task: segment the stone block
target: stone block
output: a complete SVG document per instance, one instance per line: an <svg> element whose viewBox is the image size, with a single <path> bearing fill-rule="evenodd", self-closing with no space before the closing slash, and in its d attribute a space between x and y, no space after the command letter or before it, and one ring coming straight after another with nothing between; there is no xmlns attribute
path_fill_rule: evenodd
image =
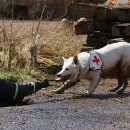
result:
<svg viewBox="0 0 130 130"><path fill-rule="evenodd" d="M111 29L113 25L114 23L115 25L115 21L113 24L113 22L105 21L97 21L99 20L92 21L85 19L87 20L81 20L83 19L82 17L80 21L80 19L76 22L75 22L74 26L75 24L75 31L76 35L91 34L95 31L98 31L106 33L111 33Z"/></svg>
<svg viewBox="0 0 130 130"><path fill-rule="evenodd" d="M107 41L111 39L112 38L111 35L103 33L96 31L98 32L94 32L93 34L88 35L87 40L88 41L86 41L88 46L93 47L96 49L100 48L106 45L107 45Z"/></svg>
<svg viewBox="0 0 130 130"><path fill-rule="evenodd" d="M124 7L118 9L118 21L125 22L130 22L130 7L125 7L123 8Z"/></svg>
<svg viewBox="0 0 130 130"><path fill-rule="evenodd" d="M97 6L95 17L95 19L103 21L107 20L111 21L126 22L130 21L130 7L126 6L128 7L116 6Z"/></svg>
<svg viewBox="0 0 130 130"><path fill-rule="evenodd" d="M95 16L96 7L94 6L88 5L90 4L84 4L80 3L78 4L73 4L68 11L64 17L70 20L77 20L81 18L81 17L92 18Z"/></svg>
<svg viewBox="0 0 130 130"><path fill-rule="evenodd" d="M89 34L93 33L94 29L93 23L89 21L85 20L82 18L80 21L80 18L77 22L76 21L74 25L75 29L75 34L78 35Z"/></svg>
<svg viewBox="0 0 130 130"><path fill-rule="evenodd" d="M112 27L112 36L121 37L129 37L130 35L130 23L125 23L121 24L117 24Z"/></svg>
<svg viewBox="0 0 130 130"><path fill-rule="evenodd" d="M82 47L80 52L89 52L90 51L95 49L92 47L88 47L87 44L84 44ZM84 47L84 45L85 45L85 46Z"/></svg>
<svg viewBox="0 0 130 130"><path fill-rule="evenodd" d="M113 21L114 19L114 21L118 19L118 9L114 8L112 8L105 6L98 6L96 10L96 13L94 18L95 20L106 21L106 20Z"/></svg>

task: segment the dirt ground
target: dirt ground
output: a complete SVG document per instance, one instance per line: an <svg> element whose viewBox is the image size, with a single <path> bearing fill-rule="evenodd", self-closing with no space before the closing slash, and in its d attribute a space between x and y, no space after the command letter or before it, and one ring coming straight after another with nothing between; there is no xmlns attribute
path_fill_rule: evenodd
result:
<svg viewBox="0 0 130 130"><path fill-rule="evenodd" d="M34 103L30 105L5 107L0 107L0 130L129 130L130 128L130 87L128 87L123 95L118 95L114 93L107 92L107 90L115 86L117 82L113 79L108 79L106 80L102 80L92 97L83 96L83 93L89 84L84 81L80 83L73 88L66 90L64 94L59 94L51 95L47 96L45 93L49 92L55 89L55 85L50 87L45 90L41 90L34 95L29 97L34 100ZM68 33L68 29L65 33L61 26L58 26L60 22L54 23L56 22L49 23L51 22L43 22L42 28L49 31L42 31L47 33L46 35L41 33L41 36L43 35L43 38L41 37L41 43L48 44L51 46L57 43L60 47L60 52L64 55L69 56L68 51L72 48L71 52L75 52L75 50L80 49L79 46L81 47L84 42L84 37L75 36L75 34ZM29 41L32 37L30 39L30 29L32 26L32 22L29 21L25 23L19 21L16 23L14 23L14 30L16 25L16 34L14 33L15 38L17 35L20 42L22 38L24 43L30 43ZM22 36L21 31L23 35L25 31L26 33ZM21 27L21 25L22 24L25 26ZM3 42L1 37L1 43ZM70 43L73 43L70 47ZM63 47L63 53L61 50ZM29 27L26 29L24 28ZM22 37L26 36L25 38ZM52 52L54 51L49 51Z"/></svg>
<svg viewBox="0 0 130 130"><path fill-rule="evenodd" d="M114 93L107 92L107 90L116 85L116 81L113 79L106 79L108 80L104 80L100 83L93 96L89 97L84 96L80 93L83 93L86 88L85 86L87 86L85 82L82 82L77 85L73 88L66 90L64 94L57 94L49 97L44 95L43 96L43 91L47 91L49 90L42 90L35 94L30 97L34 100L34 104L22 106L5 107L1 107L0 110L0 130L129 130L130 128L130 88L128 87L123 95L118 95ZM49 91L53 89L50 86Z"/></svg>

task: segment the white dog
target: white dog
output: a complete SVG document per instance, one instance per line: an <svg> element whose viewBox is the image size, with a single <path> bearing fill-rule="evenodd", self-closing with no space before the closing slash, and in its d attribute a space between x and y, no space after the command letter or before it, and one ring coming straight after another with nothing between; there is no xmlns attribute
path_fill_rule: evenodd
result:
<svg viewBox="0 0 130 130"><path fill-rule="evenodd" d="M106 73L114 70L115 71L116 69L116 73L118 81L118 85L114 88L109 91L111 91L115 92L116 90L119 94L123 93L128 84L127 77L130 70L130 43L124 42L117 42L119 43L115 43L107 45L104 47L100 49L95 49L97 50L90 51L90 53L86 52L82 52L77 55L74 56L67 59L63 58L64 62L62 69L57 75L57 81L62 81L66 83L57 90L56 89L55 93L60 93L64 92L64 90L70 87L75 84L75 83L81 79L86 79L90 80L90 86L87 92L85 93L90 94L92 94L96 88L101 78L101 74L104 73Z"/></svg>

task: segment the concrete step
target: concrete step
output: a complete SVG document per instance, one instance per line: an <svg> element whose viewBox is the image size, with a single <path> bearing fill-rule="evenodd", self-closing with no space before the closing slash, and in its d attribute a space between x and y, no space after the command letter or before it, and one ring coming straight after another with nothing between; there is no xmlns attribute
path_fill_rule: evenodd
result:
<svg viewBox="0 0 130 130"><path fill-rule="evenodd" d="M95 47L91 47L87 46L87 43L84 47L84 44L80 52L88 52L95 49L93 48Z"/></svg>

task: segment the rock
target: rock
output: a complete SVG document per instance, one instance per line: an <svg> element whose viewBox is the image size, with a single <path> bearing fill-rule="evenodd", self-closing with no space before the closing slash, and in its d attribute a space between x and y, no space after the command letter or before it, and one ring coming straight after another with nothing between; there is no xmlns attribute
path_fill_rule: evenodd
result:
<svg viewBox="0 0 130 130"><path fill-rule="evenodd" d="M112 27L112 36L125 37L126 37L130 36L130 23L125 23L121 24L117 24Z"/></svg>
<svg viewBox="0 0 130 130"><path fill-rule="evenodd" d="M118 13L118 20L122 22L129 22L130 20L130 7L124 7L126 8L121 7L123 8L119 8Z"/></svg>
<svg viewBox="0 0 130 130"><path fill-rule="evenodd" d="M101 31L96 31L98 32L94 32L93 34L88 35L87 40L88 41L86 41L88 46L93 47L96 49L103 47L103 46L107 45L107 42L110 38L111 40L111 35L110 35L103 33L99 32Z"/></svg>
<svg viewBox="0 0 130 130"><path fill-rule="evenodd" d="M113 38L115 39L111 39L107 41L107 44L110 44L120 42L124 42L126 41L122 38Z"/></svg>
<svg viewBox="0 0 130 130"><path fill-rule="evenodd" d="M94 29L93 23L91 21L87 21L87 19L85 18L81 18L76 22L74 24L76 36L77 35L89 34L93 33Z"/></svg>

